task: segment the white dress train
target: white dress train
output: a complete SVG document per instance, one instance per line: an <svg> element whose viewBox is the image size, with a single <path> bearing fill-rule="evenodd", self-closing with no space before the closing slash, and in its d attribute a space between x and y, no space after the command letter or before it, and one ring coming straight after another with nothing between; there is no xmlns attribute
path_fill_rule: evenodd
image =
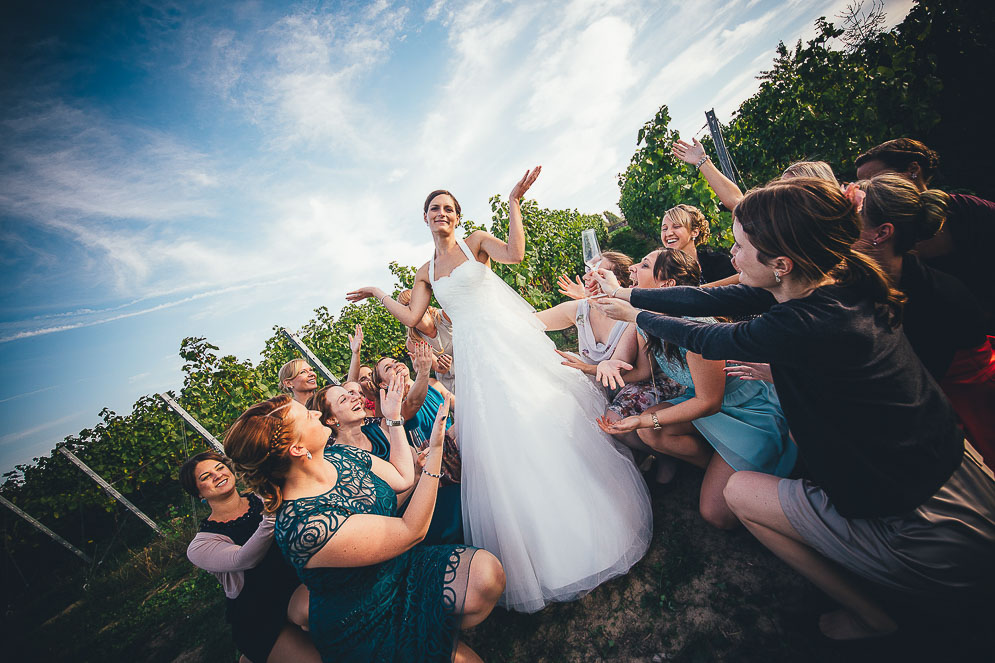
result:
<svg viewBox="0 0 995 663"><path fill-rule="evenodd" d="M455 364L460 367L456 380L456 423L462 456L462 499L464 527L468 543L494 553L504 565L507 582L501 605L522 612L535 612L551 601L568 601L580 597L604 581L623 574L646 553L652 534L652 514L647 486L634 464L595 423L595 417L604 412L605 396L584 374L563 366L532 307L471 254L463 239L456 240L467 258L449 276L434 280L434 257L428 274L436 297L453 322Z"/></svg>

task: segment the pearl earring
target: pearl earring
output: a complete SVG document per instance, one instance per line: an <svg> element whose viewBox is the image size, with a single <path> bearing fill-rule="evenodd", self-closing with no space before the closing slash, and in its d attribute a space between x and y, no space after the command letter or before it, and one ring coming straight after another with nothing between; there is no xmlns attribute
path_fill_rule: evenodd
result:
<svg viewBox="0 0 995 663"><path fill-rule="evenodd" d="M773 273L776 283L781 284L782 280L781 276L777 270L774 270Z"/></svg>
<svg viewBox="0 0 995 663"><path fill-rule="evenodd" d="M878 244L879 243L875 240L872 240L872 245L876 247Z"/></svg>

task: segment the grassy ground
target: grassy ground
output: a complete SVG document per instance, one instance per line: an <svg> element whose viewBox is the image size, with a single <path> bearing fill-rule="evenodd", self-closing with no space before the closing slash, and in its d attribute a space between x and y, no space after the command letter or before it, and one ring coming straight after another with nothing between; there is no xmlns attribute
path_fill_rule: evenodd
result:
<svg viewBox="0 0 995 663"><path fill-rule="evenodd" d="M890 660L919 661L992 661L991 611L968 620L962 613L946 613L903 602L893 604L903 623L902 636L843 646L834 645L820 636L814 627L819 613L834 607L829 600L761 547L744 531L722 532L705 525L696 511L701 474L685 466L670 489L654 496L655 536L649 553L628 575L605 584L577 602L553 605L532 616L499 610L464 638L490 663L582 661L682 662L733 661L831 663ZM50 614L6 617L5 660L43 661L235 661L236 655L223 619L223 595L214 577L192 569L182 554L192 532L179 525L171 537L137 554L130 564L96 581L69 605L48 604Z"/></svg>

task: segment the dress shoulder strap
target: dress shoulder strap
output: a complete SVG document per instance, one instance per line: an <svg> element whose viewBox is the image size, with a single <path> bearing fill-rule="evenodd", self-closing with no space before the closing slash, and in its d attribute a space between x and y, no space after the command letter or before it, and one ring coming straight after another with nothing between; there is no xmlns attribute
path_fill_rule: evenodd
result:
<svg viewBox="0 0 995 663"><path fill-rule="evenodd" d="M429 265L429 283L434 283L435 279L434 275L435 251L433 247L433 253Z"/></svg>
<svg viewBox="0 0 995 663"><path fill-rule="evenodd" d="M476 258L470 250L463 238L457 238L457 243L467 258L472 261L476 261Z"/></svg>

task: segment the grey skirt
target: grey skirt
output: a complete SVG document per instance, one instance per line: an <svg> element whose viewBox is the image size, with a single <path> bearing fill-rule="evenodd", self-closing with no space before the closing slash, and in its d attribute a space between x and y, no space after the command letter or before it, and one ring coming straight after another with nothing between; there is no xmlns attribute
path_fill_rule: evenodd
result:
<svg viewBox="0 0 995 663"><path fill-rule="evenodd" d="M779 503L790 523L806 542L821 554L860 576L899 591L925 595L985 591L995 589L995 484L990 471L968 446L961 465L935 494L917 509L901 515L861 519L846 519L838 513L823 490L807 480L782 480L778 486Z"/></svg>

